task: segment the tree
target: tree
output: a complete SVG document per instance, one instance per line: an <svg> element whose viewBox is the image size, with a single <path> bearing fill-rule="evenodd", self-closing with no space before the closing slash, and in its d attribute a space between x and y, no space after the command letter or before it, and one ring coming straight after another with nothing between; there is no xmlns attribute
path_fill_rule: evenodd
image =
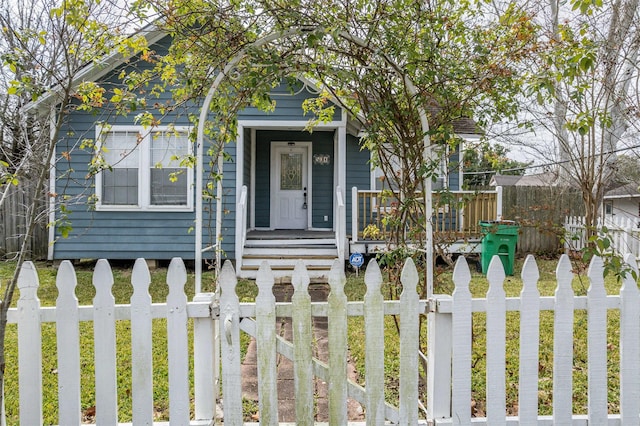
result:
<svg viewBox="0 0 640 426"><path fill-rule="evenodd" d="M523 175L528 167L531 163L516 161L508 157L509 149L500 144L491 144L485 141L474 146L470 146L465 149L463 157L464 179L464 185L468 188L480 188L488 186L492 176L497 173L507 175Z"/></svg>
<svg viewBox="0 0 640 426"><path fill-rule="evenodd" d="M31 244L35 230L39 227L47 225L49 198L64 199L64 194L48 194L49 168L53 161L60 128L68 113L84 104L76 101L84 95L78 91L76 79L78 73L88 61L98 60L111 51L118 38L113 36L118 18L118 9L112 4L80 0L67 0L57 7L46 1L35 0L19 3L9 0L2 0L0 4L1 44L3 65L0 75L1 94L0 101L0 209L6 203L11 192L19 191L30 200L24 211L24 233L18 236L21 245L15 256L16 268L12 277L5 287L0 307L0 388L3 388L5 365L5 335L8 310L12 302L20 270L24 261L31 257ZM48 91L55 92L55 100L42 115L25 115L22 110L28 103L37 101L40 95ZM83 94L92 97L88 90ZM3 397L0 393L0 406Z"/></svg>
<svg viewBox="0 0 640 426"><path fill-rule="evenodd" d="M588 236L594 235L605 188L613 178L619 145L637 131L636 121L639 108L637 93L638 59L640 44L638 0L617 0L609 2L575 0L565 3L552 0L538 12L537 21L545 32L539 43L539 53L531 64L529 93L531 97L525 102L527 117L521 124L536 131L539 137L522 136L530 140L524 144L537 152L542 159L557 165L561 183L578 187L582 193Z"/></svg>
<svg viewBox="0 0 640 426"><path fill-rule="evenodd" d="M161 17L158 22L174 39L168 56L158 59L155 73L127 77L132 90L152 79L169 75L164 81L166 90L172 90L179 100L200 98L209 85L217 70L221 70L241 52L243 56L235 65L233 77L223 80L212 106L207 131L212 143L210 153L214 158L223 150L224 143L235 139L235 113L249 104L269 110L273 105L268 92L281 81L302 75L319 83L324 89L317 99L306 104L306 112L312 115L310 126L333 115L335 103L360 120L365 132L364 145L374 153L373 164L381 167L394 188L399 188L394 215L388 217L388 226L394 230L391 245L404 248L425 238L425 225L431 212L425 212L425 183L435 175L441 163L433 152L458 143L452 132L455 119L474 117L481 124L498 116L512 115L517 109L517 93L523 84L513 65L529 55L534 28L528 15L513 5L498 14L483 2L362 1L357 4L337 0L328 2L298 1L293 4L276 1L258 1L221 4L206 2L155 1L136 4L135 9L149 15L148 5ZM267 43L253 44L266 34L282 34Z"/></svg>

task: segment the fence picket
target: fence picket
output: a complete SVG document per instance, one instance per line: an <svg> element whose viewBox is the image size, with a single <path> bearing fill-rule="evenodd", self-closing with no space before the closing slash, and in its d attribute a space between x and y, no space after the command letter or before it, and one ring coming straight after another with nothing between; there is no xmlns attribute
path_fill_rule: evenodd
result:
<svg viewBox="0 0 640 426"><path fill-rule="evenodd" d="M604 267L602 259L595 255L591 261L588 273L590 284L588 291L588 305L587 309L588 317L588 338L588 412L589 422L593 424L606 424L608 411L607 402L607 318L606 294L603 275Z"/></svg>
<svg viewBox="0 0 640 426"><path fill-rule="evenodd" d="M149 293L149 287L151 279L147 264L144 259L136 259L132 273L131 281L133 288L133 293L130 300L131 306L131 341L132 363L132 420L134 424L153 424L153 373L152 338L151 297Z"/></svg>
<svg viewBox="0 0 640 426"><path fill-rule="evenodd" d="M169 395L170 425L189 425L190 413L189 384L189 358L187 324L188 319L187 312L187 299L184 289L187 279L186 268L181 258L173 257L168 268L166 281L169 288L167 299L167 326L168 356L171 361L169 365Z"/></svg>
<svg viewBox="0 0 640 426"><path fill-rule="evenodd" d="M503 287L505 276L504 268L499 256L494 255L489 265L487 276L489 283L489 289L487 293L486 330L486 356L487 422L492 425L506 425L505 410L506 391L505 386L505 349L506 327L506 308L505 293Z"/></svg>
<svg viewBox="0 0 640 426"><path fill-rule="evenodd" d="M58 289L58 296L56 302L56 328L58 371L58 392L65 397L59 399L59 424L81 424L80 367L80 350L79 327L78 300L75 294L77 283L75 271L70 261L63 261L59 267L56 279L56 285Z"/></svg>
<svg viewBox="0 0 640 426"><path fill-rule="evenodd" d="M328 299L329 310L328 319L329 359L329 420L330 424L340 425L347 424L347 360L348 356L347 343L347 299L344 289L346 278L344 270L344 262L336 259L333 264L328 277L328 281L331 289Z"/></svg>
<svg viewBox="0 0 640 426"><path fill-rule="evenodd" d="M117 397L116 345L115 322L115 301L111 291L114 282L112 273L109 263L104 259L100 259L95 266L93 277L93 282L96 292L93 303L94 307L94 324L95 370L96 390L95 394L96 402L96 424L116 424L118 418Z"/></svg>
<svg viewBox="0 0 640 426"><path fill-rule="evenodd" d="M553 382L553 407L554 425L560 426L565 425L570 426L572 422L572 393L573 353L574 292L571 285L573 277L571 264L568 256L563 254L556 269L557 285L555 293L554 320L554 340L553 351L554 355Z"/></svg>
<svg viewBox="0 0 640 426"><path fill-rule="evenodd" d="M622 425L640 425L640 376L637 371L640 364L640 294L636 280L632 272L637 276L638 269L634 254L626 254L625 261L631 270L625 275L620 293L620 401L620 419Z"/></svg>
<svg viewBox="0 0 640 426"><path fill-rule="evenodd" d="M18 316L18 358L20 425L42 425L43 414L42 409L42 344L40 314L40 302L37 295L39 284L38 276L33 263L29 261L23 263L19 274L17 286L20 292L20 296L17 302Z"/></svg>
<svg viewBox="0 0 640 426"><path fill-rule="evenodd" d="M312 350L311 303L308 288L310 279L303 262L298 260L293 271L292 282L294 290L292 297L293 310L292 319L294 350L294 379L296 423L303 425L312 425L314 421L314 401Z"/></svg>
<svg viewBox="0 0 640 426"><path fill-rule="evenodd" d="M375 259L371 259L368 263L365 274L365 282L367 289L364 300L365 335L365 375L367 384L366 389L366 400L365 404L367 412L366 418L367 426L376 426L384 422L384 413L385 407L384 402L384 312L383 297L381 291L382 277L380 269Z"/></svg>
<svg viewBox="0 0 640 426"><path fill-rule="evenodd" d="M260 419L263 424L273 425L278 423L277 375L276 325L275 298L273 294L274 276L267 262L263 261L257 274L256 283L259 291L256 300L256 323L257 331L256 336L257 356L258 386Z"/></svg>
<svg viewBox="0 0 640 426"><path fill-rule="evenodd" d="M471 275L468 265L464 257L460 256L456 262L453 274L453 279L455 286L452 296L453 305L452 326L452 417L453 425L467 425L471 423L471 414L470 405L471 397L472 327L472 301L469 286Z"/></svg>
<svg viewBox="0 0 640 426"><path fill-rule="evenodd" d="M419 336L419 297L417 291L417 285L419 281L418 273L412 258L407 258L401 274L401 281L403 289L400 298L402 309L400 317L400 389L399 393L400 401L400 424L407 425L416 425L418 421L418 379L419 375L418 366Z"/></svg>
<svg viewBox="0 0 640 426"><path fill-rule="evenodd" d="M241 370L239 324L239 301L235 291L237 283L236 273L230 261L226 261L221 270L219 278L219 283L221 291L220 300L220 310L221 326L224 334L221 339L221 356L225 423L235 426L243 426L241 379Z"/></svg>
<svg viewBox="0 0 640 426"><path fill-rule="evenodd" d="M536 425L538 414L538 383L539 349L540 296L537 286L540 274L535 259L532 255L528 255L524 263L521 274L523 286L520 296L520 351L519 374L519 394L518 401L520 425Z"/></svg>

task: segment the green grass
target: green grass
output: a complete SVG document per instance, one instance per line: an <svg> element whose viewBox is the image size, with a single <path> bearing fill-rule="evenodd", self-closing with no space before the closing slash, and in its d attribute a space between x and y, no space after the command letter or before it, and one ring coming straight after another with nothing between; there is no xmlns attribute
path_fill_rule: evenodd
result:
<svg viewBox="0 0 640 426"><path fill-rule="evenodd" d="M553 312L545 312L541 314L539 370L540 374L539 389L540 414L551 414L553 373ZM55 325L46 323L43 327L44 424L57 424L57 383ZM154 404L157 420L168 420L166 324L164 320L154 320ZM587 402L587 381L586 314L578 311L575 316L574 349L575 353L574 374L574 413L585 413ZM130 330L128 322L117 322L119 419L124 422L131 420ZM474 409L475 415L483 415L485 404L485 359L484 314L476 313L473 318L474 335L472 376ZM519 317L517 313L508 313L507 336L507 405L509 414L517 414L518 350ZM393 317L387 317L385 342L386 396L389 402L397 404L399 368L399 339ZM18 424L17 358L16 327L10 324L7 335L7 378L5 390L8 425ZM91 323L82 323L81 327L82 409L88 411L94 404L93 329ZM609 372L610 412L619 413L619 357L619 318L617 312L609 311L608 339L610 351ZM349 317L350 354L359 375L359 381L365 384L363 318ZM45 263L37 264L40 282L39 297L43 306L54 306L57 295L55 283L56 269ZM115 282L113 292L116 303L128 303L132 293L130 282L131 264L125 267L113 269ZM91 283L92 264L85 264L77 267L78 285L76 292L80 304L91 304L95 292ZM538 285L541 295L552 296L555 290L555 276L556 260L539 260L540 278ZM152 271L152 284L150 290L153 302L163 302L168 292L165 267ZM364 284L364 274L360 273L358 277L349 273L345 290L350 301L362 300L366 291ZM507 296L518 296L522 285L519 276L523 260L518 260L515 267L516 275L505 280L504 286ZM453 289L451 269L438 270L436 293L450 293ZM248 302L255 299L257 288L253 281L241 281L236 288L241 302ZM470 287L474 297L484 297L488 288L487 278L474 271ZM582 276L576 278L573 283L576 294L585 296L589 280ZM12 273L12 263L0 264L0 282L5 283ZM617 294L620 286L614 279L606 279L606 285L608 294ZM203 291L213 291L215 286L209 273L203 276ZM192 272L185 287L188 298L192 299L194 278ZM241 332L243 355L250 337ZM387 281L383 288L383 295L387 295L392 289ZM420 344L426 351L426 341Z"/></svg>

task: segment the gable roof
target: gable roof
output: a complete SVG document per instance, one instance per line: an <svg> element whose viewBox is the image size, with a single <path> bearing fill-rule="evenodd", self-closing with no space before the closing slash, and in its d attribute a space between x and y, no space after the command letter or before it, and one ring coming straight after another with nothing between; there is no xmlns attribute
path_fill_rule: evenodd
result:
<svg viewBox="0 0 640 426"><path fill-rule="evenodd" d="M553 186L557 184L557 176L555 172L544 172L538 174L518 176L520 175L503 175L497 174L492 177L489 184L491 186L526 186L530 187L535 186Z"/></svg>
<svg viewBox="0 0 640 426"><path fill-rule="evenodd" d="M103 58L98 62L91 62L87 64L77 73L72 82L72 88L83 82L90 81L95 81L106 75L135 55L124 56L119 50L115 49L111 53ZM59 102L59 99L64 88L59 84L50 88L35 101L28 103L23 109L24 112L39 112L45 110ZM159 29L156 24L149 24L135 33L135 35L141 35L147 39L148 46L156 43L168 35L165 31Z"/></svg>
<svg viewBox="0 0 640 426"><path fill-rule="evenodd" d="M604 199L629 198L636 198L640 197L640 188L638 183L630 183L617 187L607 191L604 196Z"/></svg>
<svg viewBox="0 0 640 426"><path fill-rule="evenodd" d="M108 74L134 56L133 53L126 56L116 49L98 62L91 62L87 64L77 73L72 82L72 87L77 87L80 83L89 81L93 82ZM64 89L61 85L56 85L39 97L36 101L30 102L23 108L23 112L40 112L47 111L53 105L59 102ZM484 134L473 118L461 117L452 121L453 131L460 136L472 137ZM133 35L141 35L146 38L149 47L169 35L155 23L151 23L136 32ZM436 116L442 109L433 100L427 107L427 114ZM360 129L357 120L348 119L351 129L350 133L357 134ZM304 83L312 86L319 87L317 83L301 74L296 77ZM341 104L337 99L333 99L337 106Z"/></svg>

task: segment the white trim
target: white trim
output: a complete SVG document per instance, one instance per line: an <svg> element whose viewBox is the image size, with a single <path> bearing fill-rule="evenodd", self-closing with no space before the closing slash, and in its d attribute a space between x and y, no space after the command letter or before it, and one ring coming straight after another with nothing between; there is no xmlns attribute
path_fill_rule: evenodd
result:
<svg viewBox="0 0 640 426"><path fill-rule="evenodd" d="M256 180L255 176L256 172L256 140L257 134L255 128L250 128L251 136L251 147L250 151L251 155L250 186L249 191L250 189L250 228L253 229L255 228L255 191Z"/></svg>
<svg viewBox="0 0 640 426"><path fill-rule="evenodd" d="M301 147L306 149L307 156L306 161L306 172L307 216L306 225L304 229L311 229L312 225L312 212L313 208L312 201L313 197L312 190L312 169L313 143L310 141L295 141L270 141L270 190L271 194L270 201L270 229L277 229L276 224L280 209L276 199L273 195L277 192L277 183L273 173L277 172L275 165L276 165L275 151L281 148L287 148L290 143L295 143L295 148Z"/></svg>
<svg viewBox="0 0 640 426"><path fill-rule="evenodd" d="M606 195L602 198L605 200L612 200L623 199L640 198L640 194L628 194L624 195L612 195L608 196Z"/></svg>
<svg viewBox="0 0 640 426"><path fill-rule="evenodd" d="M308 124L308 120L276 120L272 121L266 120L238 120L238 126L251 127L260 130L304 130ZM325 123L318 123L314 126L314 130L334 130L342 126L342 121L332 121Z"/></svg>
<svg viewBox="0 0 640 426"><path fill-rule="evenodd" d="M337 144L334 143L334 147L337 145L337 151L338 155L335 157L334 168L337 169L337 180L334 181L333 205L334 215L333 229L337 230L337 222L340 221L340 229L346 232L346 210L345 208L342 217L337 217L337 205L335 197L337 187L342 188L343 196L344 196L346 185L346 146L347 124L347 115L343 108L342 110L342 125L337 129L338 139Z"/></svg>
<svg viewBox="0 0 640 426"><path fill-rule="evenodd" d="M237 130L235 162L236 164L235 178L236 188L234 204L236 209L234 234L235 246L235 254L234 258L239 262L242 261L241 256L243 247L241 247L242 241L242 237L240 233L241 224L244 223L241 213L237 207L242 193L244 162L244 126L238 125Z"/></svg>
<svg viewBox="0 0 640 426"><path fill-rule="evenodd" d="M186 205L152 205L150 198L150 183L151 153L150 139L155 132L169 132L174 131L187 134L191 131L188 126L161 126L150 128L133 125L121 125L97 124L95 128L95 150L101 150L101 135L103 131L112 132L136 132L143 135L142 141L133 149L139 149L138 170L138 205L103 205L101 201L102 197L102 171L95 175L95 193L97 197L96 211L143 211L166 212L192 212L194 208L194 195L192 190L194 177L194 171L188 167L186 173L187 201ZM193 150L189 143L187 154L191 154Z"/></svg>
<svg viewBox="0 0 640 426"><path fill-rule="evenodd" d="M333 154L334 158L333 171L333 180L334 184L332 189L334 193L332 195L332 204L333 208L332 217L332 230L336 230L337 213L337 209L335 197L335 188L340 185L336 183L339 182L339 169L338 164L339 154L340 150L338 146L340 136L338 131L335 131L333 141ZM344 161L346 162L346 158Z"/></svg>
<svg viewBox="0 0 640 426"><path fill-rule="evenodd" d="M50 160L49 181L49 210L48 214L49 218L48 236L47 260L54 260L55 240L55 234L56 226L54 226L56 218L56 203L57 199L56 192L56 160L57 148L54 146L54 155L52 155ZM57 113L54 105L51 105L50 118L50 129L49 144L55 144L54 137L55 137L56 121Z"/></svg>

